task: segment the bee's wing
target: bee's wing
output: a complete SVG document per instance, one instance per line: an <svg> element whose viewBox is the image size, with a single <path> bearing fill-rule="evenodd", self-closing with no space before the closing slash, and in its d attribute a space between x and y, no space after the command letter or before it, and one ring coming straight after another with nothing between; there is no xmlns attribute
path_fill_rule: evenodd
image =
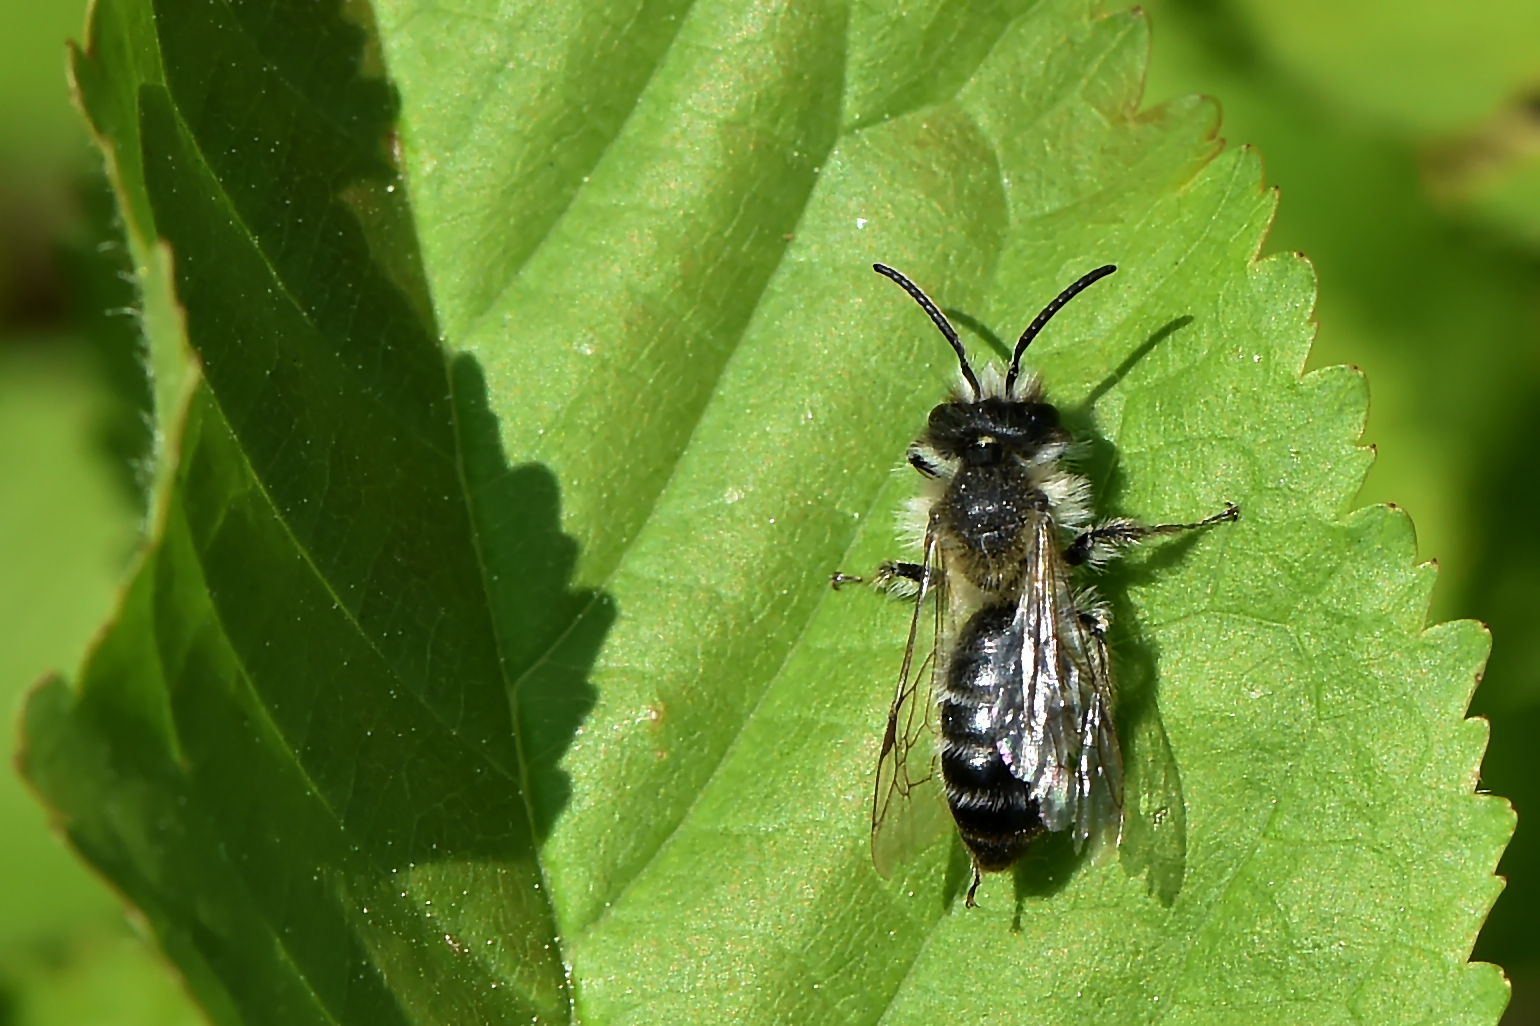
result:
<svg viewBox="0 0 1540 1026"><path fill-rule="evenodd" d="M1065 631L1077 630L1080 636L1076 650L1086 654L1084 683L1090 684L1080 726L1080 759L1076 782L1075 846L1077 850L1089 840L1095 848L1115 848L1121 839L1124 802L1124 768L1113 714L1114 709L1109 660L1102 626L1085 611L1070 606ZM1060 566L1067 579L1069 569L1060 561Z"/></svg>
<svg viewBox="0 0 1540 1026"><path fill-rule="evenodd" d="M1016 777L1030 784L1046 828L1056 831L1071 828L1077 850L1092 836L1117 838L1121 828L1123 801L1122 761L1112 714L1113 700L1105 640L1096 621L1079 608L1052 521L1045 516L1035 530L1014 621L1013 640L1019 639L1019 657L1011 660L1021 686L1007 688L1001 697L999 752Z"/></svg>
<svg viewBox="0 0 1540 1026"><path fill-rule="evenodd" d="M1186 851L1185 806L1180 775L1158 708L1149 707L1131 723L1124 722L1126 788L1128 797L1124 812L1123 838L1119 850L1120 861L1129 875L1145 875L1149 891L1169 907L1181 891L1185 877ZM1121 687L1124 708L1128 708L1127 693Z"/></svg>
<svg viewBox="0 0 1540 1026"><path fill-rule="evenodd" d="M933 681L942 653L945 619L948 614L947 588L934 530L928 530L924 543L924 575L915 598L909 634L881 746L874 789L871 844L873 862L880 876L890 878L898 864L932 844L948 829L948 815L937 788L928 785L935 774L932 763L934 743L929 721ZM927 627L924 611L927 598L931 600L933 618Z"/></svg>

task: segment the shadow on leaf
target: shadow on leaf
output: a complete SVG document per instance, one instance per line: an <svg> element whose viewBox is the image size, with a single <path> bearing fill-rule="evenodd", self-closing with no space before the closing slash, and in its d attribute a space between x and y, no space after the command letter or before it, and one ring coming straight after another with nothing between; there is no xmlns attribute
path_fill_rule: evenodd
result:
<svg viewBox="0 0 1540 1026"><path fill-rule="evenodd" d="M462 452L486 568L487 585L503 648L502 659L523 752L537 837L542 841L570 795L570 780L558 763L597 698L588 676L600 646L617 613L613 601L599 590L570 587L579 547L560 527L560 487L551 471L540 465L509 466L501 444L497 418L489 407L484 375L475 358L467 354L453 360L452 374L461 427Z"/></svg>

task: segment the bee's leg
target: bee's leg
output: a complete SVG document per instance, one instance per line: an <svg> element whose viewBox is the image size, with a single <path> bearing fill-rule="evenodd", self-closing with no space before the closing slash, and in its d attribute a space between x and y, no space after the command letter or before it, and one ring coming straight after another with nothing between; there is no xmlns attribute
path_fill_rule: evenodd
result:
<svg viewBox="0 0 1540 1026"><path fill-rule="evenodd" d="M1097 564L1111 557L1120 547L1136 543L1151 536L1173 534L1205 527L1221 522L1236 520L1240 513L1239 507L1228 502L1225 509L1219 513L1194 523L1178 524L1143 525L1125 519L1112 520L1080 533L1066 549L1063 558L1072 565Z"/></svg>
<svg viewBox="0 0 1540 1026"><path fill-rule="evenodd" d="M982 879L980 871L976 863L973 865L973 879L966 896L965 901L965 907L970 908L978 907L975 896Z"/></svg>
<svg viewBox="0 0 1540 1026"><path fill-rule="evenodd" d="M912 594L926 578L926 572L923 564L908 562L888 561L879 566L871 582L874 588L885 591ZM831 586L836 590L849 583L867 583L864 577L837 572L831 575Z"/></svg>
<svg viewBox="0 0 1540 1026"><path fill-rule="evenodd" d="M944 468L939 459L929 448L917 442L908 449L906 456L907 462L924 477L934 479L941 476Z"/></svg>
<svg viewBox="0 0 1540 1026"><path fill-rule="evenodd" d="M926 581L926 569L921 563L890 561L879 565L873 584L879 588L906 588L911 584L917 586Z"/></svg>
<svg viewBox="0 0 1540 1026"><path fill-rule="evenodd" d="M1093 604L1081 609L1079 617L1084 628L1096 639L1104 641L1110 627L1111 619L1109 611L1095 593L1087 590L1089 596Z"/></svg>

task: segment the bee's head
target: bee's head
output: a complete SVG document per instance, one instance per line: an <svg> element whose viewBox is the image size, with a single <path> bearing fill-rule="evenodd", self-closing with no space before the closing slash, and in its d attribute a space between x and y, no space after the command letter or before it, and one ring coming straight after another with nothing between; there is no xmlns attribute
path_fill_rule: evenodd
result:
<svg viewBox="0 0 1540 1026"><path fill-rule="evenodd" d="M1050 428L1057 425L1057 412L1053 407L1035 400L1034 394L1017 399L1015 392L1022 357L1028 346L1054 315L1072 298L1091 284L1117 270L1114 265L1105 265L1087 273L1064 290L1038 314L1019 339L1006 375L1002 397L985 396L955 329L925 293L900 272L880 263L873 265L874 270L896 282L925 310L957 354L963 378L971 391L971 402L968 397L938 406L931 414L931 433L938 431L937 418L954 407L968 412L956 414L958 420L970 418L979 422L986 420L1008 426L1016 424L1016 417L1032 422L1044 415L1051 419ZM1009 407L1018 407L1028 412L1000 412ZM948 413L943 419L954 416Z"/></svg>
<svg viewBox="0 0 1540 1026"><path fill-rule="evenodd" d="M1057 408L1047 402L991 396L977 401L955 399L937 406L930 413L925 441L943 455L960 461L966 466L992 466L1012 458L1030 460L1045 444L1063 441Z"/></svg>

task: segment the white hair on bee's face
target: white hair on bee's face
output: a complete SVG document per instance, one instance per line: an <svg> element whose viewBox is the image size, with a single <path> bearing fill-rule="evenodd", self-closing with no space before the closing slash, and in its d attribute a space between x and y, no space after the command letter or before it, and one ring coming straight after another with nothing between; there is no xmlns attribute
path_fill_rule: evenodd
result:
<svg viewBox="0 0 1540 1026"><path fill-rule="evenodd" d="M993 398L1004 399L1033 404L1042 400L1042 385L1040 376L1034 372L1026 372L1015 382L1013 392L1007 393L1007 374L996 364L990 361L977 375L980 393L977 400ZM952 399L967 402L976 401L964 376L960 372L952 392Z"/></svg>
<svg viewBox="0 0 1540 1026"><path fill-rule="evenodd" d="M1004 396L1004 374L998 366L992 362L985 365L979 376L980 393L979 399Z"/></svg>

